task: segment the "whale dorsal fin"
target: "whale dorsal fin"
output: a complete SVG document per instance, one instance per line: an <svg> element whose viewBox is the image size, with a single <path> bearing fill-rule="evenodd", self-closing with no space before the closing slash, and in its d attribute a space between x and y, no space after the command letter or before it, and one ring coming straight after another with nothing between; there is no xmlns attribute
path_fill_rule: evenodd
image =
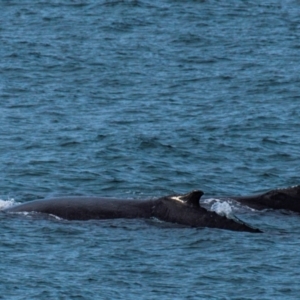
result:
<svg viewBox="0 0 300 300"><path fill-rule="evenodd" d="M204 193L203 191L199 190L195 190L191 192L180 196L180 200L185 202L190 205L196 207L200 207L200 206L199 202L201 197Z"/></svg>

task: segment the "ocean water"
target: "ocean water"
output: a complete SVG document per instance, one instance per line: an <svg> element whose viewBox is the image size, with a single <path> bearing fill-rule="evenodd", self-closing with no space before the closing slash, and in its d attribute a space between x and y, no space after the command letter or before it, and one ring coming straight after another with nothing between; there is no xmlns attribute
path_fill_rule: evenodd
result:
<svg viewBox="0 0 300 300"><path fill-rule="evenodd" d="M237 1L163 0L155 1L36 0L32 1L2 0L0 4L0 177L0 208L35 199L63 195L99 195L118 198L148 199L201 188L208 197L253 194L275 188L299 184L300 128L300 2L295 0ZM300 216L289 212L255 211L234 208L234 213L243 220L263 230L264 234L251 234L204 228L192 229L153 220L117 220L79 222L0 214L0 299L299 299L299 256Z"/></svg>

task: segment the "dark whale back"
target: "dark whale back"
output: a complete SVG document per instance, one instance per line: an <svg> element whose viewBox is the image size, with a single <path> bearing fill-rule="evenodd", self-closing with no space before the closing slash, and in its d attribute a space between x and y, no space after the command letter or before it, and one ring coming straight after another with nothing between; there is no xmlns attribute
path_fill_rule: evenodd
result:
<svg viewBox="0 0 300 300"><path fill-rule="evenodd" d="M241 203L258 210L270 208L273 209L282 209L289 210L300 213L300 185L295 186L283 189L278 189L272 190L262 194L252 196L244 197L229 197Z"/></svg>
<svg viewBox="0 0 300 300"><path fill-rule="evenodd" d="M211 212L200 206L199 201L204 192L197 190L184 195L176 195L163 197L155 200L124 200L107 198L93 197L64 197L32 201L6 209L5 212L35 212L49 215L54 215L64 219L71 220L106 219L125 218L149 218L153 217L165 221L193 227L207 227L225 229L237 231L260 232L260 231L249 226L238 220L229 219L214 212Z"/></svg>
<svg viewBox="0 0 300 300"><path fill-rule="evenodd" d="M62 197L58 198L44 199L31 201L6 209L7 212L35 212L54 215L67 220L79 220L102 219L129 218L151 218L151 213L152 201L121 200L119 199L92 197Z"/></svg>

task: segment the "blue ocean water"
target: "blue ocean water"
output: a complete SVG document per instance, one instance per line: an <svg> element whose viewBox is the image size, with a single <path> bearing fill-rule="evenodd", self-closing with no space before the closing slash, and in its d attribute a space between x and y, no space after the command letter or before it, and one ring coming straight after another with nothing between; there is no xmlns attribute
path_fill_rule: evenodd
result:
<svg viewBox="0 0 300 300"><path fill-rule="evenodd" d="M121 198L147 199L175 193L183 193L200 188L209 196L247 195L275 188L299 184L300 128L299 96L300 92L300 3L295 0L239 1L179 1L173 0L151 1L39 0L31 1L1 0L0 5L0 129L1 207L40 198L62 195L100 195ZM239 217L265 232L257 235L212 229L191 229L152 220L122 220L74 222L51 219L34 220L28 216L8 216L0 214L1 233L0 244L0 299L299 299L299 247L300 219L298 215L286 212L236 212Z"/></svg>

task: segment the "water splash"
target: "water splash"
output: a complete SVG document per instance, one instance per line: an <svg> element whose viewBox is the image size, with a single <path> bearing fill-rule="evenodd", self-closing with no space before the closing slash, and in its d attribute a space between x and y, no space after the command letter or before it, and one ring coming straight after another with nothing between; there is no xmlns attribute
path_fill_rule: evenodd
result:
<svg viewBox="0 0 300 300"><path fill-rule="evenodd" d="M11 199L7 199L7 200L0 199L0 211L13 206L17 204L17 203L12 197Z"/></svg>
<svg viewBox="0 0 300 300"><path fill-rule="evenodd" d="M211 210L222 216L226 216L228 218L232 218L233 216L233 212L231 207L229 203L227 202L218 200L211 206Z"/></svg>

